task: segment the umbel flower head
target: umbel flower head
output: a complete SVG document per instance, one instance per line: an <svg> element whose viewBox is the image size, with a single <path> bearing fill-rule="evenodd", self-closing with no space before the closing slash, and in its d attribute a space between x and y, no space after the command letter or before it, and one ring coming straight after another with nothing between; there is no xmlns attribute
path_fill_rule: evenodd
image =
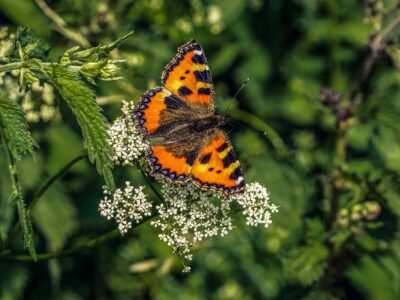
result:
<svg viewBox="0 0 400 300"><path fill-rule="evenodd" d="M130 228L132 228L132 223L138 223L143 220L144 217L152 215L151 214L152 203L148 200L143 192L144 187L140 186L136 188L131 185L130 182L125 182L126 186L123 190L119 188L112 192L109 191L106 186L103 187L104 197L100 202L99 206L100 214L108 219L108 220L113 219L117 222L119 231L123 234L127 233Z"/></svg>
<svg viewBox="0 0 400 300"><path fill-rule="evenodd" d="M183 271L188 272L191 268L186 264L193 259L192 250L194 245L198 242L218 236L223 236L229 233L234 227L231 215L239 207L246 220L247 225L254 226L262 225L268 227L271 223L271 215L278 211L278 207L270 202L267 189L259 183L247 183L245 190L242 194L234 194L228 197L222 194L202 191L189 182L185 183L170 183L161 178L156 178L161 184L161 198L158 202L153 204L143 192L143 187L134 188L128 181L124 190L117 189L113 192L104 189L105 197L100 203L100 213L108 219L113 219L117 222L119 230L124 234L133 227L133 223L138 223L146 217L151 215L151 207L155 206L151 225L160 230L159 238L170 246L174 252L184 261L185 267ZM124 101L122 110L123 115L112 124L109 129L110 143L113 153L112 157L116 164L133 166L137 160L142 158L149 146L143 139L135 124L135 120L132 116L133 105Z"/></svg>
<svg viewBox="0 0 400 300"><path fill-rule="evenodd" d="M115 164L126 166L133 166L135 161L145 153L149 146L148 143L143 140L138 129L135 124L135 119L132 113L131 113L134 107L132 102L122 101L122 115L113 122L109 128L108 133L109 137L108 142L112 150L112 158Z"/></svg>

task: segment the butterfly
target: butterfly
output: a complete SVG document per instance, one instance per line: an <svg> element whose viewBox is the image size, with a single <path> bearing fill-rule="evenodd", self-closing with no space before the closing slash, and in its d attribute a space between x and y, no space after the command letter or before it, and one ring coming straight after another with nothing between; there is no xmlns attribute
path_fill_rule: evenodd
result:
<svg viewBox="0 0 400 300"><path fill-rule="evenodd" d="M162 74L162 86L153 88L142 95L140 102L134 112L139 127L145 139L150 141L151 145L146 155L151 167L151 174L155 176L160 175L173 182L186 182L190 180L198 187L204 190L211 190L224 193L226 195L243 192L245 185L244 179L237 156L227 136L221 127L229 122L229 118L215 114L216 100L211 74L202 46L195 40L191 40L177 49L177 54L165 68Z"/></svg>

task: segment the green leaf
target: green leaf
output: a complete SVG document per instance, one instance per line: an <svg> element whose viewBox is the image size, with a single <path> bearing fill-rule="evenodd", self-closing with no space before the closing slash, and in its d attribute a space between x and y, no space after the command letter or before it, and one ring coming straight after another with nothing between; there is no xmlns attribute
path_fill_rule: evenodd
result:
<svg viewBox="0 0 400 300"><path fill-rule="evenodd" d="M16 34L16 42L18 42L22 49L25 55L24 59L33 58L44 59L48 56L49 48L47 44L43 41L37 38L36 31L33 29L25 27L18 27ZM17 48L15 48L13 56L17 58L21 58Z"/></svg>
<svg viewBox="0 0 400 300"><path fill-rule="evenodd" d="M88 61L97 61L102 58L107 57L110 51L120 46L127 38L133 34L133 30L127 34L119 38L113 42L107 45L100 45L96 47L91 48L80 51L76 51L78 47L71 48L65 53L63 58L69 57L70 60L78 60L87 62Z"/></svg>
<svg viewBox="0 0 400 300"><path fill-rule="evenodd" d="M3 264L0 274L0 299L5 300L13 300L22 299L24 294L24 290L29 281L29 274L28 269L21 265L9 264Z"/></svg>
<svg viewBox="0 0 400 300"><path fill-rule="evenodd" d="M388 300L393 299L398 299L398 295L396 295L392 287L392 283L393 285L391 274L380 265L380 262L373 258L368 256L364 256L357 265L352 266L346 273L346 275L349 279L351 284L362 294L369 299L386 299Z"/></svg>
<svg viewBox="0 0 400 300"><path fill-rule="evenodd" d="M371 141L371 149L377 156L380 162L388 169L396 172L400 172L400 143L398 139L393 131L382 126L376 127L376 131Z"/></svg>
<svg viewBox="0 0 400 300"><path fill-rule="evenodd" d="M400 190L398 182L395 180L393 180L388 177L384 177L382 181L382 183L384 187L383 191L383 195L386 201L388 206L394 214L395 214L400 217Z"/></svg>
<svg viewBox="0 0 400 300"><path fill-rule="evenodd" d="M24 244L24 248L28 250L31 256L36 260L36 253L33 235L32 225L30 220L29 211L26 210L21 187L19 181L17 167L15 161L28 152L33 153L33 150L35 143L30 134L28 128L24 115L20 107L15 102L5 99L0 99L0 134L7 160L9 173L11 181L12 191L10 197L11 201L16 202L20 222L23 232Z"/></svg>
<svg viewBox="0 0 400 300"><path fill-rule="evenodd" d="M18 104L13 101L4 98L0 98L0 125L6 141L8 148L15 159L19 159L27 153L33 154L33 150L37 145L31 136L28 130L28 126L23 112L21 108Z"/></svg>
<svg viewBox="0 0 400 300"><path fill-rule="evenodd" d="M309 285L316 281L322 276L326 266L326 261L328 257L329 252L325 245L321 242L316 242L297 248L293 248L287 256L283 260L284 270L288 278L292 280L300 283L304 285Z"/></svg>
<svg viewBox="0 0 400 300"><path fill-rule="evenodd" d="M70 199L63 193L59 191L54 187L51 187L43 196L41 200L37 204L33 213L34 220L37 227L44 235L51 250L54 251L60 250L64 246L66 241L76 229L78 225L76 215L77 213L75 208Z"/></svg>
<svg viewBox="0 0 400 300"><path fill-rule="evenodd" d="M52 30L52 26L49 26L49 21L47 17L41 12L37 5L33 1L29 0L21 0L17 1L11 0L0 0L0 10L2 14L8 17L14 24L18 24L36 29L41 36L49 36Z"/></svg>
<svg viewBox="0 0 400 300"><path fill-rule="evenodd" d="M63 98L68 104L73 112L81 128L84 140L84 145L88 152L89 158L92 163L96 163L97 170L105 179L107 186L114 189L114 181L111 169L113 165L110 155L110 150L107 141L107 119L101 114L101 109L96 103L94 93L85 85L77 74L60 65L54 65L52 69L52 79L55 86Z"/></svg>

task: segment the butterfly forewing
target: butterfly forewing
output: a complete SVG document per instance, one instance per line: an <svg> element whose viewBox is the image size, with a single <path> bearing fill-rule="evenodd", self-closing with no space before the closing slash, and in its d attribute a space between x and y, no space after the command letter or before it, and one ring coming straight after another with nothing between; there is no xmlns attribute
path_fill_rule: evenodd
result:
<svg viewBox="0 0 400 300"><path fill-rule="evenodd" d="M191 40L179 48L177 54L171 62L166 67L162 75L162 82L166 88L176 95L178 95L190 103L202 104L209 113L214 113L215 105L215 97L212 79L208 64L201 45L194 40Z"/></svg>

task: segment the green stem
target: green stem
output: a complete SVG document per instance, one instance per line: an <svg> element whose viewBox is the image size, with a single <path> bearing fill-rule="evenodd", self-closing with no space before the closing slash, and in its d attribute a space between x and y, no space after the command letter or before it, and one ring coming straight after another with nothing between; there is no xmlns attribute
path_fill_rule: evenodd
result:
<svg viewBox="0 0 400 300"><path fill-rule="evenodd" d="M4 65L0 65L0 73L6 72L18 69L20 69L25 65L21 62L12 62L14 63L9 63Z"/></svg>
<svg viewBox="0 0 400 300"><path fill-rule="evenodd" d="M28 209L32 209L40 198L47 190L51 185L65 174L72 167L78 162L89 157L88 156L87 154L81 154L73 159L69 162L63 167L54 175L50 178L47 181L35 194L30 204L28 205Z"/></svg>
<svg viewBox="0 0 400 300"><path fill-rule="evenodd" d="M77 31L72 30L68 28L67 27L65 21L54 11L47 5L45 1L41 0L35 0L36 3L45 15L50 18L50 20L54 23L56 32L57 31L63 35L70 40L71 40L76 43L85 48L87 48L91 46L89 41L80 33Z"/></svg>
<svg viewBox="0 0 400 300"><path fill-rule="evenodd" d="M377 43L379 43L379 45L385 47L390 38L392 34L396 32L399 29L400 25L400 15L399 15L384 29L381 32L376 40Z"/></svg>
<svg viewBox="0 0 400 300"><path fill-rule="evenodd" d="M87 154L81 154L69 162L54 175L50 178L47 181L35 194L31 202L28 206L27 208L28 212L35 206L37 202L41 197L53 183L63 176L72 166L81 160L87 158ZM13 227L3 244L3 249L5 249L12 238L18 231L21 224L19 219L16 224Z"/></svg>
<svg viewBox="0 0 400 300"><path fill-rule="evenodd" d="M25 207L24 200L22 194L22 190L19 182L17 168L14 158L10 152L8 148L6 140L3 134L0 129L1 142L4 149L8 166L11 183L12 191L11 198L16 202L18 214L18 225L22 222L24 238L24 248L27 248L30 254L30 256L34 261L36 258L36 252L34 243L33 238L32 226L30 222L29 211ZM2 246L3 250L7 246L8 242L8 236L4 241Z"/></svg>
<svg viewBox="0 0 400 300"><path fill-rule="evenodd" d="M254 129L258 131L262 131L273 146L276 152L283 157L287 156L288 150L286 146L281 138L274 129L261 119L254 115L242 110L236 109L231 111L231 117L236 120L244 123L248 125Z"/></svg>
<svg viewBox="0 0 400 300"><path fill-rule="evenodd" d="M367 80L378 58L380 53L384 50L390 40L392 36L400 27L400 14L385 28L375 35L375 37L372 37L369 43L370 52L368 56L364 62L359 75L357 79L350 97L350 102L349 104L351 113L354 113L356 105L356 100L358 95L362 93L362 89L364 84Z"/></svg>
<svg viewBox="0 0 400 300"><path fill-rule="evenodd" d="M68 249L55 252L38 254L37 257L37 261L45 261L53 259L56 259L72 255L76 253L80 252L94 248L111 240L121 237L121 235L118 229L114 229L98 237L76 246L74 246ZM29 262L35 261L30 256L26 255L11 255L7 253L0 255L0 260L6 261ZM158 216L159 215L153 215L155 216L148 217L144 219L140 222L133 226L132 225L132 229L138 227L144 223Z"/></svg>
<svg viewBox="0 0 400 300"><path fill-rule="evenodd" d="M136 162L136 167L139 172L142 176L148 185L152 190L157 197L158 197L161 202L163 202L163 198L162 197L154 186L151 181L145 173L141 168L138 162Z"/></svg>

